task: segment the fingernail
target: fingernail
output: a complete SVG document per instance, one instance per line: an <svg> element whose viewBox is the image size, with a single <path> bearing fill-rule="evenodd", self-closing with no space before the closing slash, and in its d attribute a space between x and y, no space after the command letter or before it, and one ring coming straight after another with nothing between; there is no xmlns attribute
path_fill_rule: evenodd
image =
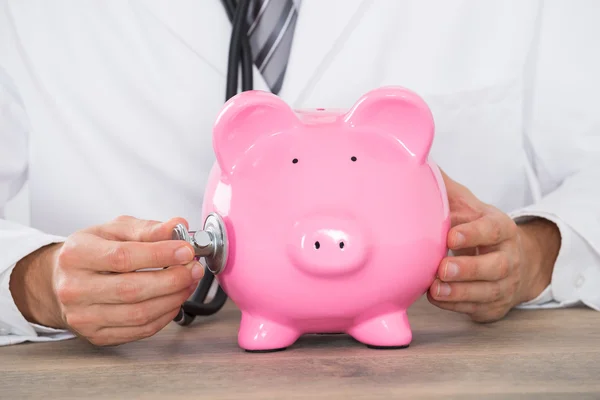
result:
<svg viewBox="0 0 600 400"><path fill-rule="evenodd" d="M192 276L192 278L196 281L200 280L203 277L204 273L204 269L202 265L196 262L192 268L191 272Z"/></svg>
<svg viewBox="0 0 600 400"><path fill-rule="evenodd" d="M454 264L456 263L448 262L446 265L445 275L444 277L445 279L449 278L453 278L457 276L459 271L458 270L458 265Z"/></svg>
<svg viewBox="0 0 600 400"><path fill-rule="evenodd" d="M175 255L175 256L179 263L184 264L188 263L189 262L194 258L194 254L193 253L189 248L184 246L176 250Z"/></svg>
<svg viewBox="0 0 600 400"><path fill-rule="evenodd" d="M438 297L442 297L447 296L450 294L451 290L450 285L449 285L446 283L440 283L438 284L437 295Z"/></svg>
<svg viewBox="0 0 600 400"><path fill-rule="evenodd" d="M465 241L465 238L463 234L459 232L458 231L455 235L455 245L458 246L462 245Z"/></svg>

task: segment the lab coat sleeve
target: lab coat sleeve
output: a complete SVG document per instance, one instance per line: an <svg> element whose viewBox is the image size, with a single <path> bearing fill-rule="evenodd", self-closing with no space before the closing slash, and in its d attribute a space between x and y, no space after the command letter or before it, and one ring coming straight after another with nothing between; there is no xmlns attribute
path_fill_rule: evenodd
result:
<svg viewBox="0 0 600 400"><path fill-rule="evenodd" d="M5 217L5 206L22 188L26 180L28 164L28 149L27 145L28 127L25 109L14 84L0 62L0 346L13 344L29 341L34 342L65 339L74 336L68 332L49 328L30 323L25 319L16 306L9 288L11 274L19 260L34 251L51 243L62 242L64 238L47 234L36 229L9 221Z"/></svg>
<svg viewBox="0 0 600 400"><path fill-rule="evenodd" d="M535 299L519 306L521 308L555 308L582 304L600 312L600 73L600 54L597 43L600 31L598 3L593 0L568 1L553 0L543 3L539 32L528 78L529 86L525 109L529 118L526 130L526 142L529 146L533 180L539 195L535 203L509 214L518 222L534 217L546 218L556 224L561 234L561 246L554 268L550 285Z"/></svg>

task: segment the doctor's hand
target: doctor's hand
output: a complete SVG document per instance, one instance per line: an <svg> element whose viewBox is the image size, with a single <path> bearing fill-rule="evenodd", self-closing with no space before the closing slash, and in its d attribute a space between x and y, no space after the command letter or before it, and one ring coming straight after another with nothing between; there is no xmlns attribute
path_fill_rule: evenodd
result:
<svg viewBox="0 0 600 400"><path fill-rule="evenodd" d="M190 296L204 272L203 267L195 261L192 247L187 242L170 240L172 230L177 223L188 224L182 219L173 219L164 223L140 220L130 217L120 217L113 221L74 233L63 243L46 246L19 262L12 275L10 287L17 306L30 322L50 327L69 330L96 345L116 345L152 336L168 324L177 314L182 303ZM136 270L155 268L159 270L143 271Z"/></svg>
<svg viewBox="0 0 600 400"><path fill-rule="evenodd" d="M448 195L451 217L451 229L448 235L448 246L454 255L444 258L439 266L436 279L427 293L429 301L440 308L466 314L475 322L492 322L501 319L516 305L536 298L550 282L554 265L560 246L560 235L557 227L552 223L544 219L536 219L524 224L517 225L510 217L498 209L479 200L464 186L454 181L442 172Z"/></svg>

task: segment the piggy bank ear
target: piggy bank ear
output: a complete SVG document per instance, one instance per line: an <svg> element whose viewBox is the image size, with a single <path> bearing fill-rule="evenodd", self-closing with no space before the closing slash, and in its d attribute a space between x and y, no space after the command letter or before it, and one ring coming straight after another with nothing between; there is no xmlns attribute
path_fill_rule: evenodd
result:
<svg viewBox="0 0 600 400"><path fill-rule="evenodd" d="M228 173L232 173L239 159L260 139L277 134L295 126L299 121L292 109L282 100L272 93L255 90L240 93L228 100L223 107L216 120L213 130L213 145L217 161L221 169Z"/></svg>
<svg viewBox="0 0 600 400"><path fill-rule="evenodd" d="M427 160L432 145L434 134L434 124L433 117L427 104L415 93L402 87L384 87L372 91L361 97L345 116L345 122L353 128L365 129L370 131L374 131L391 136L400 143L412 158L421 164Z"/></svg>

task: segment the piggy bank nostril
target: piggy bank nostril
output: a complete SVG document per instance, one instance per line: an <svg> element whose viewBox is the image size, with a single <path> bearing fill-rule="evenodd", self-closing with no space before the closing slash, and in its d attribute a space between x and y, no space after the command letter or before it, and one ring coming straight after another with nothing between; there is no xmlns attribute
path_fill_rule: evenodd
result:
<svg viewBox="0 0 600 400"><path fill-rule="evenodd" d="M315 247L315 249L319 249L320 248L320 244L319 241L316 241L314 245Z"/></svg>

